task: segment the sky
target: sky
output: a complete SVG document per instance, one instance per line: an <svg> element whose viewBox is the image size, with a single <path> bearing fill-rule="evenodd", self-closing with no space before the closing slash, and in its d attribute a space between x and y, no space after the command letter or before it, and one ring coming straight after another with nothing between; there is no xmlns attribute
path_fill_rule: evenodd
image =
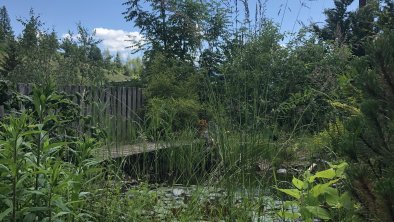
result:
<svg viewBox="0 0 394 222"><path fill-rule="evenodd" d="M96 30L96 35L99 39L103 40L100 46L103 49L107 49L113 54L119 51L124 59L130 55L130 49L125 48L131 44L126 41L131 35L138 40L142 38L137 28L135 28L131 22L126 22L122 14L126 10L126 6L121 4L126 0L0 0L0 6L6 6L11 22L14 31L16 35L20 34L23 27L17 20L19 18L28 18L30 8L34 9L35 13L39 15L41 20L45 23L44 27L50 30L54 29L60 38L65 36L69 30L75 33L78 22L90 30ZM324 22L325 17L323 13L324 9L333 7L333 0L267 0L266 5L266 16L274 20L281 28L281 32L293 32L298 30L301 26L300 22L307 24L314 22L320 23ZM249 0L250 9L252 12L257 0ZM353 8L357 6L354 2Z"/></svg>

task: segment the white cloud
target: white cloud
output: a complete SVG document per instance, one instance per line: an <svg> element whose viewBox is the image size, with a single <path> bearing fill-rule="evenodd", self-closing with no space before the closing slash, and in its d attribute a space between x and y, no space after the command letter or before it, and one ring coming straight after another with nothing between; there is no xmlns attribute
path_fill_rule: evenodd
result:
<svg viewBox="0 0 394 222"><path fill-rule="evenodd" d="M130 55L133 50L137 49L135 43L144 41L143 36L138 32L128 32L123 30L119 30L103 28L95 28L94 30L96 33L96 39L102 40L99 46L103 50L108 49L111 54L115 56L118 51L123 59L125 59ZM69 38L76 41L79 35L71 35L68 33L62 34L62 39Z"/></svg>
<svg viewBox="0 0 394 222"><path fill-rule="evenodd" d="M136 49L135 44L133 47L133 41L138 42L144 41L143 40L143 36L138 32L128 32L123 30L119 30L103 28L95 28L96 33L96 37L99 39L103 40L102 43L101 43L104 49L108 49L111 53L115 53L118 52L123 56L121 57L125 58L129 55L132 50ZM132 47L130 48L127 47Z"/></svg>

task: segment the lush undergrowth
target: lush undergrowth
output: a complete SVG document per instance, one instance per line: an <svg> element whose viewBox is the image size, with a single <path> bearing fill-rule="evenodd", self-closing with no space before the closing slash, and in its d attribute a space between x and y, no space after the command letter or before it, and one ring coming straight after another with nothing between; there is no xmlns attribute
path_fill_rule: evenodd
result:
<svg viewBox="0 0 394 222"><path fill-rule="evenodd" d="M280 181L298 174L309 166L312 154L317 152L306 147L314 143L319 148L326 138L320 135L291 139L289 135L282 134L275 139L269 132L253 133L231 131L216 123L210 123L208 127L209 141L202 140L186 145L178 145L179 141L195 141L198 133L192 128L175 133L169 130L170 134L161 134L161 139L165 139L170 148L142 154L138 156L121 158L113 161L99 159L96 151L111 144L111 130L117 130L116 126L112 128L100 128L100 124L109 126L107 122L92 121L90 117L79 116L79 107L73 103L70 96L57 93L53 86L35 87L31 96L20 97L19 101L24 108L2 119L0 136L1 160L1 220L8 221L114 221L121 219L127 221L186 221L205 220L270 221L276 218L296 218L289 210L290 205L281 201L283 197L272 187L281 186ZM130 140L122 142L147 142L148 138L142 135L146 131L137 124L130 132ZM287 175L275 175L280 167L290 171ZM302 157L304 162L296 162ZM111 121L104 118L100 120ZM315 216L321 214L308 214Z"/></svg>
<svg viewBox="0 0 394 222"><path fill-rule="evenodd" d="M108 53L103 57L92 35L79 24L76 40L70 35L59 44L55 33L41 32L41 23L31 10L31 20L21 21L26 30L16 39L7 20L5 6L0 11L4 15L0 32L0 78L9 80L0 82L0 103L6 114L0 121L0 221L375 221L393 221L394 154L394 67L393 0L360 2L360 9L350 11L351 0L335 1L335 8L326 11L327 19L323 26L311 25L300 30L293 37L279 33L282 28L257 13L254 23L246 19L238 28L238 1L150 1L141 8L140 1L127 1L123 4L127 9L123 15L141 29L145 40L136 49L145 49L143 60L130 60L128 65L123 66L119 55L112 61ZM116 84L122 86L132 85L144 87L144 106L130 118L109 115L103 111L109 104L95 103L90 115L84 116L75 102L85 98L58 92L48 83L101 85L108 81L107 75L123 74L133 77L131 81ZM19 95L9 82L47 83L36 87L30 95ZM245 17L249 16L248 1L244 1ZM121 104L122 110L135 108ZM236 9L228 11L230 2ZM235 24L229 25L234 17Z"/></svg>

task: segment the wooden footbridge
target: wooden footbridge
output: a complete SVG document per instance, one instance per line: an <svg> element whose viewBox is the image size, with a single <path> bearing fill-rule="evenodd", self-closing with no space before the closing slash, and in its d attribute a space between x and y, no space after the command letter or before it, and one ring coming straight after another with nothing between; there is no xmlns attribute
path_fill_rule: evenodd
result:
<svg viewBox="0 0 394 222"><path fill-rule="evenodd" d="M130 145L117 145L119 146L112 145L108 145L100 148L95 151L94 156L104 159L119 158L142 154L145 153L156 152L165 149L170 148L191 147L195 145L202 144L205 142L201 139L197 139L192 141L174 142L143 142Z"/></svg>

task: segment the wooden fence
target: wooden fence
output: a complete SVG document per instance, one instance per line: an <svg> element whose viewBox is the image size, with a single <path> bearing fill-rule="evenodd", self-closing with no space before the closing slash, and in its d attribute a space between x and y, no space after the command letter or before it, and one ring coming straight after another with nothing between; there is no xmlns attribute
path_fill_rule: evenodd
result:
<svg viewBox="0 0 394 222"><path fill-rule="evenodd" d="M142 118L140 118L141 110L144 105L144 98L141 88L129 87L101 87L79 86L71 85L73 86L59 86L56 90L61 91L73 96L73 101L80 107L82 115L91 114L93 118L91 123L97 125L106 132L108 145L112 148L112 146L116 147L116 151L119 152L118 145L133 143L138 136L138 132ZM32 85L28 84L18 84L16 90L23 95L29 95L32 91ZM0 120L7 114L4 105L0 103ZM80 129L79 123L73 123L73 126ZM23 109L23 104L20 104L20 108Z"/></svg>
<svg viewBox="0 0 394 222"><path fill-rule="evenodd" d="M98 110L103 114L114 116L122 117L125 119L134 119L138 116L139 110L143 107L144 99L141 88L129 87L102 87L80 86L73 85L71 86L59 86L57 90L73 95L80 95L74 97L74 101L79 105L83 114L91 114ZM31 93L32 89L32 85L28 84L17 84L17 90L22 94L27 95ZM96 109L99 105L100 109ZM0 116L1 114L1 107L0 109Z"/></svg>
<svg viewBox="0 0 394 222"><path fill-rule="evenodd" d="M4 106L2 105L0 105L0 120L5 114Z"/></svg>

